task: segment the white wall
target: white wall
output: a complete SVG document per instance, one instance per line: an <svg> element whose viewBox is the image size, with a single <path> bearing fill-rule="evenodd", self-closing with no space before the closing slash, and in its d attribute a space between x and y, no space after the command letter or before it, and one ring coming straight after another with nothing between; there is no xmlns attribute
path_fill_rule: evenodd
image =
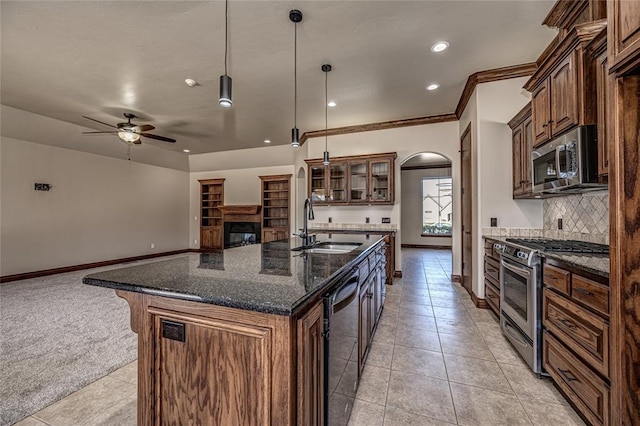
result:
<svg viewBox="0 0 640 426"><path fill-rule="evenodd" d="M199 248L200 228L199 223L200 207L200 184L197 180L219 178L224 178L224 205L261 205L261 180L258 176L288 174L292 174L291 182L292 186L292 197L295 193L295 173L293 165L282 165L284 166L257 167L229 170L220 170L191 173L189 177L189 195L190 229L189 233L191 248ZM234 164L235 159L229 154L235 153L240 158L254 155L259 158L260 149L254 150L231 151L225 152L229 157L230 164ZM292 223L294 218L294 200L291 200L291 217Z"/></svg>
<svg viewBox="0 0 640 426"><path fill-rule="evenodd" d="M3 136L0 140L1 164L1 178L0 275L7 275L188 248L188 173L180 171L9 138ZM34 191L35 181L52 184L51 192ZM156 248L149 248L152 242Z"/></svg>
<svg viewBox="0 0 640 426"><path fill-rule="evenodd" d="M472 144L473 166L472 174L474 190L473 213L474 234L473 239L473 291L480 298L484 298L482 227L489 227L491 217L498 217L498 227L542 228L542 200L513 200L512 195L512 149L511 130L507 124L525 105L529 100L521 94L523 85L527 78L519 78L481 84L477 86L467 107L461 116L459 131L461 136L470 122L472 127Z"/></svg>
<svg viewBox="0 0 640 426"><path fill-rule="evenodd" d="M402 244L409 244L433 246L451 246L452 242L452 237L422 237L423 213L423 202L422 179L428 177L451 176L451 169L447 168L435 168L433 169L401 170L401 222L403 225L401 232Z"/></svg>
<svg viewBox="0 0 640 426"><path fill-rule="evenodd" d="M459 180L460 176L460 166L458 122L450 122L341 135L329 137L328 150L332 156L343 156L390 152L398 152L394 176L396 197L395 204L388 206L364 206L360 207L348 206L341 207L333 206L318 206L315 210L316 222L327 222L330 216L334 223L365 223L365 217L370 217L371 223L381 223L381 217L391 217L391 222L397 224L402 231L400 200L402 191L400 164L417 153L428 152L439 153L452 160L453 192L454 197L453 220L453 274L460 274L460 222L459 218L460 210L459 202L460 198ZM308 158L321 158L324 150L324 138L312 138L307 141L308 149ZM401 269L401 257L400 246L402 242L402 235L400 231L396 240L396 269Z"/></svg>

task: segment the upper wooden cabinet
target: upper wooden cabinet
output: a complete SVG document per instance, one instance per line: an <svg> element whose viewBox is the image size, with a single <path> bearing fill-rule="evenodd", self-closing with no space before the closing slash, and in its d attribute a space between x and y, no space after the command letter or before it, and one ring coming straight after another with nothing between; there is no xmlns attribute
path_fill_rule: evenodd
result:
<svg viewBox="0 0 640 426"><path fill-rule="evenodd" d="M221 208L224 203L224 179L209 179L207 180L199 180L201 187L201 192L200 213L201 217L200 236L200 249L223 249L223 218Z"/></svg>
<svg viewBox="0 0 640 426"><path fill-rule="evenodd" d="M592 42L589 46L589 51L595 63L596 94L597 100L597 126L598 148L598 173L601 183L606 183L608 178L609 154L608 156L610 141L612 137L614 102L613 98L615 83L615 76L609 73L607 45L607 33L604 29Z"/></svg>
<svg viewBox="0 0 640 426"><path fill-rule="evenodd" d="M596 124L595 80L594 76L595 70L593 61L585 50L586 45L606 26L606 22L603 20L594 22L577 25L559 42L551 52L546 52L543 60L537 70L524 87L532 93L532 111L533 145L538 146L578 125Z"/></svg>
<svg viewBox="0 0 640 426"><path fill-rule="evenodd" d="M531 155L533 144L532 105L530 102L508 123L512 131L513 184L513 198L532 198Z"/></svg>
<svg viewBox="0 0 640 426"><path fill-rule="evenodd" d="M329 166L322 165L322 159L315 159L305 160L308 165L308 196L313 199L314 204L338 204L347 205L370 204L394 204L394 164L397 153L384 153L359 156L341 157L332 158Z"/></svg>
<svg viewBox="0 0 640 426"><path fill-rule="evenodd" d="M607 5L608 20L609 24L608 31L609 46L608 51L610 70L618 76L628 75L633 73L637 74L640 69L640 2L636 0L608 0Z"/></svg>

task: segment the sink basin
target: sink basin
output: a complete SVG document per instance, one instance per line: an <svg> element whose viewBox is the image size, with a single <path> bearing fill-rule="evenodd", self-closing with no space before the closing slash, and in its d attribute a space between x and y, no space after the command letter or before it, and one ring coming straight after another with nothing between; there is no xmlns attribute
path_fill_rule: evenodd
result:
<svg viewBox="0 0 640 426"><path fill-rule="evenodd" d="M343 254L348 253L357 248L362 244L360 243L352 243L323 242L314 245L310 248L297 247L292 250L303 250L308 253L314 253L337 254Z"/></svg>

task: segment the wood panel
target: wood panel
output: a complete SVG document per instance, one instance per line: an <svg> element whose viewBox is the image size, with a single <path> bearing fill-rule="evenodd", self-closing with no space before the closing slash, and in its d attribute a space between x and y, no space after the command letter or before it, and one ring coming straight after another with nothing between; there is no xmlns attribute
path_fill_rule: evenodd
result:
<svg viewBox="0 0 640 426"><path fill-rule="evenodd" d="M523 181L522 170L522 148L523 132L521 127L519 127L513 131L512 136L512 188L513 196L516 197L520 195L523 191L522 185Z"/></svg>
<svg viewBox="0 0 640 426"><path fill-rule="evenodd" d="M500 291L492 285L489 281L485 279L485 300L492 311L498 316L500 316Z"/></svg>
<svg viewBox="0 0 640 426"><path fill-rule="evenodd" d="M155 360L156 402L155 416L165 424L229 424L270 425L271 365L271 332L268 328L248 326L219 321L195 319L183 314L179 316L157 314L154 318L156 356ZM163 319L168 319L184 325L185 342L162 337Z"/></svg>
<svg viewBox="0 0 640 426"><path fill-rule="evenodd" d="M612 363L612 424L640 424L640 286L640 262L640 190L640 76L636 75L617 79L615 87L615 113L614 140L610 154L609 181L610 186L611 282L612 353L616 354Z"/></svg>
<svg viewBox="0 0 640 426"><path fill-rule="evenodd" d="M579 52L574 52L558 64L550 76L551 110L551 114L549 122L552 136L562 133L565 130L579 124L578 113L578 78L576 68L576 58Z"/></svg>
<svg viewBox="0 0 640 426"><path fill-rule="evenodd" d="M608 317L610 312L609 299L609 287L575 274L572 276L571 291L571 297L576 300L597 311L607 316Z"/></svg>
<svg viewBox="0 0 640 426"><path fill-rule="evenodd" d="M551 136L551 131L549 127L550 115L550 98L549 81L544 79L535 89L532 94L532 108L533 130L533 136L534 146L538 146L546 142Z"/></svg>
<svg viewBox="0 0 640 426"><path fill-rule="evenodd" d="M473 190L472 183L472 165L473 163L471 145L471 123L465 130L461 138L461 187L462 201L461 205L462 215L462 245L462 285L471 295L473 282L472 269L473 261L472 256L473 234L472 211Z"/></svg>
<svg viewBox="0 0 640 426"><path fill-rule="evenodd" d="M324 426L324 365L323 304L319 303L298 321L298 367L298 424L312 426Z"/></svg>
<svg viewBox="0 0 640 426"><path fill-rule="evenodd" d="M608 8L608 40L609 61L611 69L618 76L637 74L640 67L640 2L633 0L610 0L607 2Z"/></svg>
<svg viewBox="0 0 640 426"><path fill-rule="evenodd" d="M564 294L569 295L571 278L571 273L563 269L552 266L545 263L543 267L543 281L544 285L551 287Z"/></svg>

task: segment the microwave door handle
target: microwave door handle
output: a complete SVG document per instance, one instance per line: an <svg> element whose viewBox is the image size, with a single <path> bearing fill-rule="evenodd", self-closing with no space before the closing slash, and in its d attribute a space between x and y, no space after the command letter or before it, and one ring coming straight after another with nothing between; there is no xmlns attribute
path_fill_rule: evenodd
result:
<svg viewBox="0 0 640 426"><path fill-rule="evenodd" d="M561 177L562 170L567 170L567 165L566 163L564 168L561 168L561 164L560 159L561 157L560 152L567 149L565 144L562 144L556 147L556 168L557 166L556 175L557 179L560 179ZM567 161L567 157L565 154L565 162Z"/></svg>
<svg viewBox="0 0 640 426"><path fill-rule="evenodd" d="M502 266L522 276L524 276L528 277L532 274L530 270L518 267L515 266L510 263L508 263L503 260L501 260L501 262Z"/></svg>

